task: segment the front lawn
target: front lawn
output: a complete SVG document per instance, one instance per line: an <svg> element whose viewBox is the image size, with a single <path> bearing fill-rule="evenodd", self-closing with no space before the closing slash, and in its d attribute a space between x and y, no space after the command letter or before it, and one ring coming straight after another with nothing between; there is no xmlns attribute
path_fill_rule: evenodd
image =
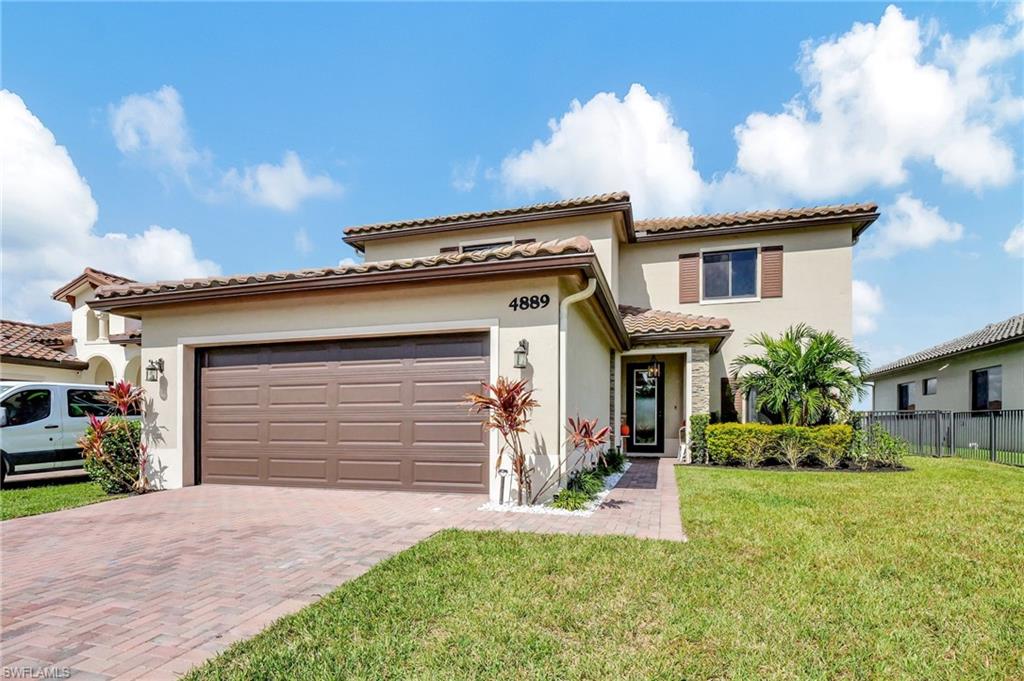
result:
<svg viewBox="0 0 1024 681"><path fill-rule="evenodd" d="M9 479L4 483L8 486L0 491L0 520L29 516L86 505L119 497L124 495L107 495L95 482L72 482L56 481L42 484L35 481L30 485L20 481Z"/></svg>
<svg viewBox="0 0 1024 681"><path fill-rule="evenodd" d="M912 472L867 474L785 472L678 467L683 522L692 540L687 544L616 537L585 537L446 531L402 553L248 641L239 643L191 674L191 679L248 678L516 678L549 679L858 678L999 679L1024 677L1024 470L982 462L911 458Z"/></svg>

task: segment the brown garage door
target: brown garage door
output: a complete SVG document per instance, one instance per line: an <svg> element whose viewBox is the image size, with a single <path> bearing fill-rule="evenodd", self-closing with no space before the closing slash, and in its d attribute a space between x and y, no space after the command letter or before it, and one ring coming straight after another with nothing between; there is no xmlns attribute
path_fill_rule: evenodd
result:
<svg viewBox="0 0 1024 681"><path fill-rule="evenodd" d="M219 483L470 492L487 492L488 441L479 416L469 414L463 395L477 390L490 373L487 335L446 335L440 336L239 346L206 349L199 353L199 471L202 482Z"/></svg>

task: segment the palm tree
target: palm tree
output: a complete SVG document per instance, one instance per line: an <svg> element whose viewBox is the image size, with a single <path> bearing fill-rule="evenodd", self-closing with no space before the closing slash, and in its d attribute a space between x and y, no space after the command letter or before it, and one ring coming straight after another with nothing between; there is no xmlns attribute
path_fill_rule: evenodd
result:
<svg viewBox="0 0 1024 681"><path fill-rule="evenodd" d="M752 389L756 392L758 409L764 409L779 416L783 422L796 425L809 425L836 420L848 412L854 398L866 395L862 376L868 369L867 357L853 347L851 343L830 331L820 332L803 323L787 328L779 338L765 333L756 334L746 341L747 346L761 348L760 354L736 356L731 365L733 378L744 393Z"/></svg>

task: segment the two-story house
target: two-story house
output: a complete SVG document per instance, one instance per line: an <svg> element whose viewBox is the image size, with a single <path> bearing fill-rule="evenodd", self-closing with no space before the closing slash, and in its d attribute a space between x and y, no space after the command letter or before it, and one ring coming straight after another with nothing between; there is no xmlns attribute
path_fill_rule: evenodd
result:
<svg viewBox="0 0 1024 681"><path fill-rule="evenodd" d="M52 296L54 300L68 304L71 309L71 320L48 324L40 324L0 319L0 380L102 384L124 379L136 385L141 381L141 324L138 320L91 309L89 305L98 287L105 285L132 283L130 279L87 267L83 273L59 288Z"/></svg>
<svg viewBox="0 0 1024 681"><path fill-rule="evenodd" d="M161 368L157 383L145 384L154 400L148 418L161 439L153 444L155 483L172 487L206 482L488 493L497 497L500 443L467 408L463 396L500 376L530 381L538 401L525 439L538 479L567 466L564 423L576 414L630 430L624 443L629 453L675 456L691 414L714 413L725 419L745 416L746 400L729 389L729 364L753 332L776 333L799 321L849 337L852 332L852 249L861 233L879 216L875 205L852 205L634 221L628 193L614 193L517 208L349 227L343 240L365 255L365 262L353 266L146 284L126 283L100 287L90 306L145 322L143 364Z"/></svg>

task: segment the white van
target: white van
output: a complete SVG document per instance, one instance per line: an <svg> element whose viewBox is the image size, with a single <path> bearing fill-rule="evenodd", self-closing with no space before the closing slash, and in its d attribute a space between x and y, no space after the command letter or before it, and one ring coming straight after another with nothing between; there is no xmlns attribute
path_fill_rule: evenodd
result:
<svg viewBox="0 0 1024 681"><path fill-rule="evenodd" d="M1 481L9 475L81 468L84 462L77 442L85 433L89 423L87 415L107 416L116 410L99 396L108 389L105 385L17 382L0 382L0 454L2 458Z"/></svg>

